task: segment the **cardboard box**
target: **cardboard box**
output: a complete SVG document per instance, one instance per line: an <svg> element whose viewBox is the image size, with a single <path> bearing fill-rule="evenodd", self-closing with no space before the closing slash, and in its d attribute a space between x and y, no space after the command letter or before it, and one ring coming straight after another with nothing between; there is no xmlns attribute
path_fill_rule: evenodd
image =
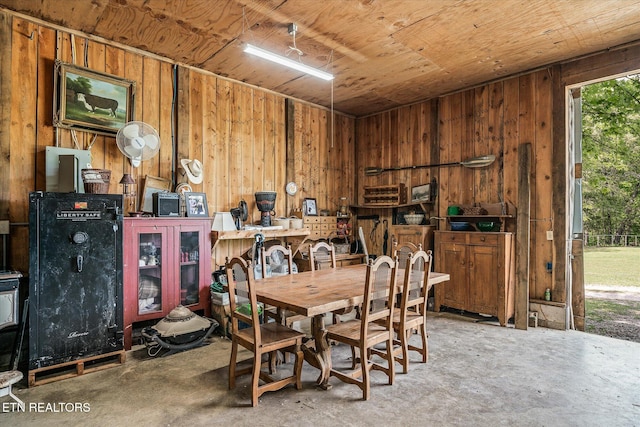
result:
<svg viewBox="0 0 640 427"><path fill-rule="evenodd" d="M219 323L221 328L223 332L223 336L229 337L231 335L230 326L230 305L223 305L217 304L212 302L211 307L211 314L214 319Z"/></svg>

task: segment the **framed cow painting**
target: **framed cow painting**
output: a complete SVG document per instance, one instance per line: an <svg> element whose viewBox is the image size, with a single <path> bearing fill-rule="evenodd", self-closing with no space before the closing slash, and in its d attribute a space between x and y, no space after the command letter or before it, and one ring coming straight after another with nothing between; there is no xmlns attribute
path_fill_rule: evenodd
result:
<svg viewBox="0 0 640 427"><path fill-rule="evenodd" d="M102 134L115 135L122 126L133 119L133 98L135 94L135 82L56 60L54 67L54 92L53 125L59 127L87 131Z"/></svg>

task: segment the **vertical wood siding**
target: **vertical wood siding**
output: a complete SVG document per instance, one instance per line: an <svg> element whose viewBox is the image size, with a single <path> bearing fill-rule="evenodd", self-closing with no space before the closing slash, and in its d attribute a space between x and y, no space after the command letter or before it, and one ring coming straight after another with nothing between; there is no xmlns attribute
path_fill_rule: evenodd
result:
<svg viewBox="0 0 640 427"><path fill-rule="evenodd" d="M363 185L378 185L404 183L409 189L413 186L430 182L432 175L438 180L438 196L432 215L445 219L447 207L454 204L461 204L510 202L517 207L517 148L522 143L531 141L535 159L535 169L532 175L532 241L530 267L531 274L530 297L542 299L545 288L551 287L551 275L545 271L546 261L554 261L553 242L546 240L546 231L551 230L552 206L552 90L549 70L543 70L538 72L446 96L439 99L398 109L357 120L358 152L366 153L371 147L372 155L358 156L359 178ZM498 160L486 168L474 169L455 166L386 172L379 176L365 177L363 167L372 166L392 167L455 162L493 153ZM428 119L421 119L422 114L437 116L437 129L433 129ZM382 241L379 228L371 244L378 250ZM390 210L372 210L390 221ZM439 219L439 226L444 230L447 221ZM427 136L437 134L437 141ZM431 149L430 144L435 144L437 151ZM365 226L371 221L360 221Z"/></svg>
<svg viewBox="0 0 640 427"><path fill-rule="evenodd" d="M11 76L11 91L2 92L11 107L3 108L2 159L8 159L3 166L2 218L21 225L12 227L10 266L21 271L28 271L28 205L28 192L46 189L44 153L47 146L84 149L91 147L92 167L112 170L109 193L121 193L119 181L123 173L132 173L137 183L137 193L141 195L146 175L168 179L174 184L187 181L179 166L182 158L202 160L205 176L202 184L192 184L193 190L207 194L210 215L236 207L242 198L248 203L250 223L259 221L260 215L255 206L254 192L263 190L278 191L275 213L279 216L289 216L291 207L300 207L305 197L317 198L319 209L337 210L340 195L354 199L355 119L338 114L334 114L334 133L331 139L331 114L325 109L295 101L294 178L302 189L295 197L287 196L284 190L286 183L287 147L284 97L155 58L41 26L19 18L2 15L2 38L11 44L3 49L3 64L10 64L2 77L4 83ZM159 154L136 168L119 152L114 137L52 127L53 83L53 64L56 59L135 81L134 119L150 123L159 133L161 142ZM234 256L249 249L252 241L232 241L219 244L212 258L213 269L223 263L226 256ZM27 36L35 33L33 40Z"/></svg>
<svg viewBox="0 0 640 427"><path fill-rule="evenodd" d="M21 271L28 271L28 192L45 189L44 152L46 146L87 149L92 143L92 166L112 170L110 193L120 193L119 180L123 173L133 173L140 195L147 175L170 179L175 184L186 180L178 167L181 158L201 159L206 174L203 183L192 187L207 194L210 213L230 210L242 199L248 202L251 222L260 219L252 193L262 190L277 190L276 215L289 215L293 209L300 208L305 197L317 198L319 209L337 210L340 197L348 197L350 204L362 204L362 186L403 183L409 188L438 179L438 198L431 215L444 218L448 204L503 201L517 204L517 148L522 143L531 142L535 163L532 171L530 297L540 299L548 286L561 301L565 292L564 273L566 267L565 180L564 86L640 69L640 46L620 49L431 100L355 120L299 101L287 101L284 97L135 52L56 30L4 13L0 16L2 124L0 130L0 218L12 221L10 266ZM53 61L57 59L135 81L134 119L147 122L159 130L161 141L160 154L134 170L118 149L112 137L72 131L52 127ZM461 167L431 168L389 172L376 176L364 176L364 167L392 167L457 162L488 153L497 155L497 161L486 169L476 170ZM227 257L247 250L252 242L238 241L221 243L213 255L214 268ZM383 226L372 234L373 220L359 222L363 226L370 252L380 254ZM294 196L287 196L283 186L293 178L301 190ZM389 210L377 209L365 213L376 213L391 221ZM545 271L546 261L554 262L554 276ZM546 240L546 231L554 229L554 242ZM287 119L286 103L290 106L292 121Z"/></svg>

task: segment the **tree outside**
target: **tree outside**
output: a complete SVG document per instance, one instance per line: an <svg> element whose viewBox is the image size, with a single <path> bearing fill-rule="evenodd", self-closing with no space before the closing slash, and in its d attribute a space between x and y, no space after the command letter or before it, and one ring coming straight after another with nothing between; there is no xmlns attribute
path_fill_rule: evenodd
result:
<svg viewBox="0 0 640 427"><path fill-rule="evenodd" d="M590 235L613 235L618 237L614 243L619 244L619 235L640 235L640 75L633 75L583 87L582 94L583 124L583 212L584 230Z"/></svg>
<svg viewBox="0 0 640 427"><path fill-rule="evenodd" d="M589 243L594 245L596 235L613 236L604 240L607 244L635 246L631 247L587 247L584 254L586 305L585 327L587 332L631 341L640 342L640 250L638 237L633 237L625 241L622 236L639 236L640 230L640 76L634 75L582 87L583 163L583 218L585 235L590 236Z"/></svg>

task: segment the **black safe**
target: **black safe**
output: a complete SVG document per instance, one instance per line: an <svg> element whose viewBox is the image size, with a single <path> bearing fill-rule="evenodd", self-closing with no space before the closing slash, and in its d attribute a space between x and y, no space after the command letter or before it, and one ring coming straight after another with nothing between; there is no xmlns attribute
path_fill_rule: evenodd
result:
<svg viewBox="0 0 640 427"><path fill-rule="evenodd" d="M30 247L29 290L29 369L37 369L123 349L123 288L122 213L123 199L122 195L96 194L32 192L29 198L29 243Z"/></svg>

